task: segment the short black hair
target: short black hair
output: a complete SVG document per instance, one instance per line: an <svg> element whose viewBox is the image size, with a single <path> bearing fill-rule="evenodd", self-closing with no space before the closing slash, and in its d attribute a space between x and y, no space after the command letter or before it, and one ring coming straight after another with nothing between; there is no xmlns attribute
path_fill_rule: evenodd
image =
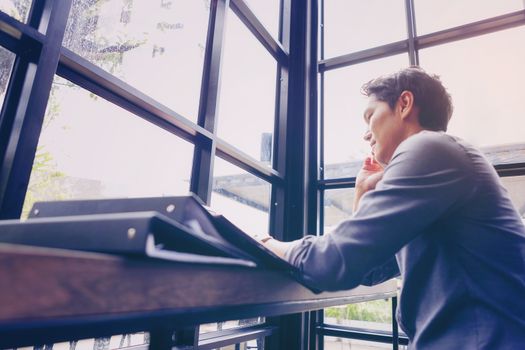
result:
<svg viewBox="0 0 525 350"><path fill-rule="evenodd" d="M362 86L361 91L365 96L373 96L381 101L387 102L392 109L394 109L399 97L403 91L410 91L414 96L414 103L419 109L419 122L424 129L438 131L446 131L448 123L452 115L453 109L452 99L440 80L439 76L429 74L421 68L416 66L412 66L401 70L395 73L379 77L370 81Z"/></svg>

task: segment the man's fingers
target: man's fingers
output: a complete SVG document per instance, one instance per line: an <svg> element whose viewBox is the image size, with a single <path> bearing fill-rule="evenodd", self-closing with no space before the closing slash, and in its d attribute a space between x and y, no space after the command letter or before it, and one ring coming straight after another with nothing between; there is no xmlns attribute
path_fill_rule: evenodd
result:
<svg viewBox="0 0 525 350"><path fill-rule="evenodd" d="M381 165L371 156L370 155L366 157L363 164L363 168L364 170L373 171L380 171L383 169Z"/></svg>

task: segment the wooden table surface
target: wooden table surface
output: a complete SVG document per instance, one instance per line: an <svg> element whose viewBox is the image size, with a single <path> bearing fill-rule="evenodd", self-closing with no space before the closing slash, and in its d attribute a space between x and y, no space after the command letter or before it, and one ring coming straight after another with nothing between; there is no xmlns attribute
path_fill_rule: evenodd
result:
<svg viewBox="0 0 525 350"><path fill-rule="evenodd" d="M23 333L69 328L80 330L83 324L98 327L112 326L115 331L144 328L144 321L149 325L168 321L175 325L195 324L258 316L269 316L320 309L325 307L394 296L396 292L395 280L372 287L360 287L347 291L316 294L298 283L285 273L244 267L176 263L157 260L131 259L100 254L0 244L0 338Z"/></svg>

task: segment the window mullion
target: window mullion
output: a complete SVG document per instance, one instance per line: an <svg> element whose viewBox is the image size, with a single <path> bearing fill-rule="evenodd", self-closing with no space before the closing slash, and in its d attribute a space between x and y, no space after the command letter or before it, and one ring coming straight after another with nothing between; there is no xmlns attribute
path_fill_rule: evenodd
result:
<svg viewBox="0 0 525 350"><path fill-rule="evenodd" d="M30 18L30 23L34 24L38 21L39 30L46 33L45 38L36 63L24 57L18 57L13 73L2 116L2 135L9 135L9 139L0 150L0 219L19 218L21 213L40 133L42 126L53 79L58 64L64 33L71 4L71 0L66 0L59 2L49 0L37 11L31 11L34 18Z"/></svg>
<svg viewBox="0 0 525 350"><path fill-rule="evenodd" d="M214 134L213 139L201 138L197 139L195 147L191 180L190 186L190 190L201 198L205 203L209 204L211 197L212 186L213 168L216 146L215 142L217 109L220 84L220 78L221 60L224 43L225 24L229 6L229 0L216 0L211 2L210 19L209 23L201 90L201 97L199 107L198 124Z"/></svg>

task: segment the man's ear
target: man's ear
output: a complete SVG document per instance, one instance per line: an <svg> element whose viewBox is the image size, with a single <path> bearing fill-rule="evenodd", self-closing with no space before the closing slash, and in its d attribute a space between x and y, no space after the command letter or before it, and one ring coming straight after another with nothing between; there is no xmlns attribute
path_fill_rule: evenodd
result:
<svg viewBox="0 0 525 350"><path fill-rule="evenodd" d="M410 91L404 90L400 95L397 102L397 107L402 119L404 119L411 115L415 108L414 103L414 96L412 92Z"/></svg>

